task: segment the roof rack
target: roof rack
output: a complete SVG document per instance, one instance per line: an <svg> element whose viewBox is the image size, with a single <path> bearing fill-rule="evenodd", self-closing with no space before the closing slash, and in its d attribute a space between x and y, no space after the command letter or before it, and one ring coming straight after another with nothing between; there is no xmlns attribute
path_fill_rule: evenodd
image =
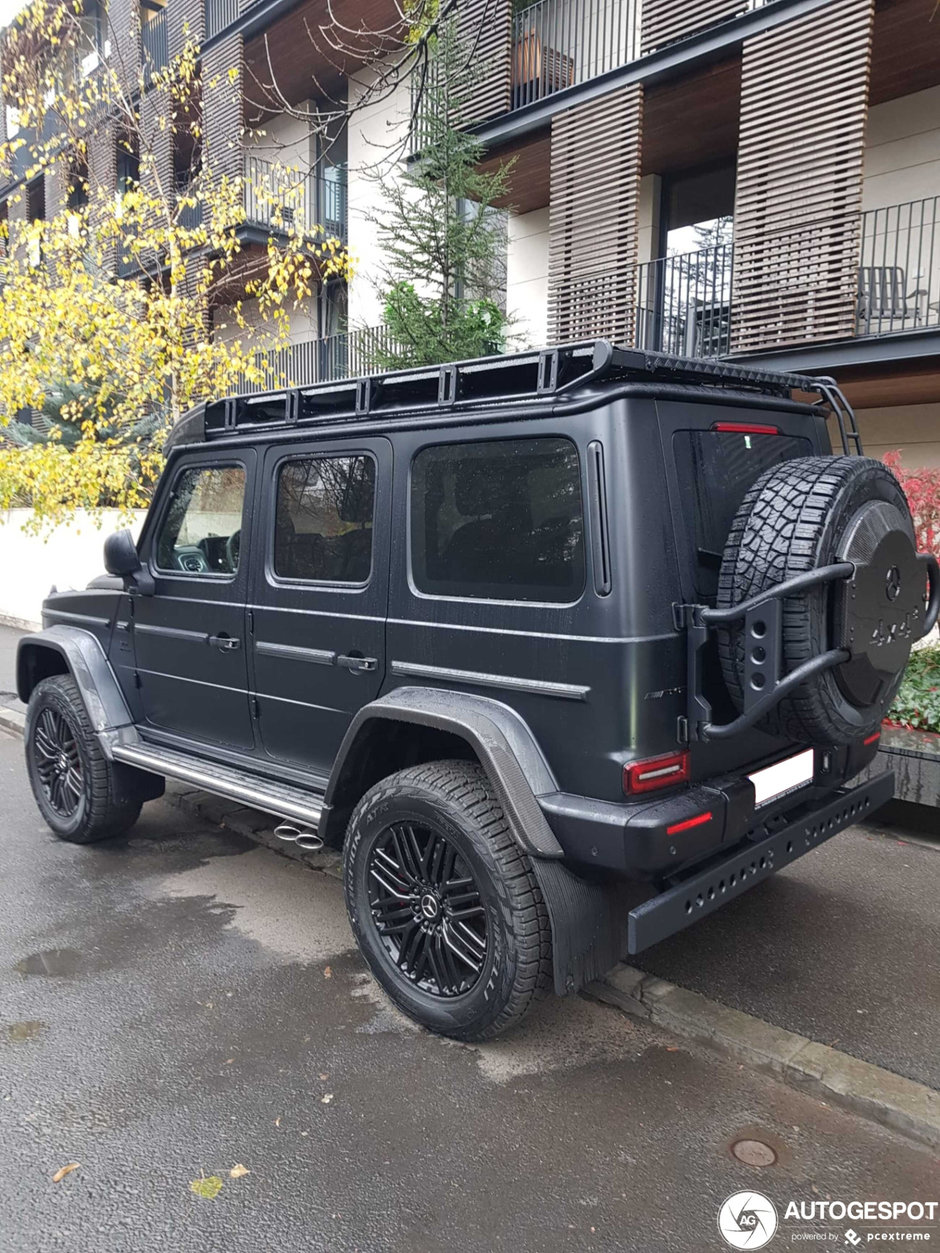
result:
<svg viewBox="0 0 940 1253"><path fill-rule="evenodd" d="M256 432L299 426L305 428L437 411L456 412L508 405L544 404L548 400L567 398L595 384L652 380L789 398L797 391L819 396L821 405L831 409L838 426L844 451L861 453L861 442L853 410L832 379L774 372L741 364L686 358L616 346L605 340L591 340L553 348L397 371L250 395L238 395L206 403L181 419L171 436L171 443L220 439L250 430Z"/></svg>

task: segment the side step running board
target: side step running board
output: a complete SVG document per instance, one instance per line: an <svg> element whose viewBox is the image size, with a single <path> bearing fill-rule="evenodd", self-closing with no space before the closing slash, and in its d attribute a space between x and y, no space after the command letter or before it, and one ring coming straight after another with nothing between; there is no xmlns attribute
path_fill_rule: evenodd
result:
<svg viewBox="0 0 940 1253"><path fill-rule="evenodd" d="M132 745L115 744L112 751L116 760L146 771L190 783L211 793L231 799L281 818L289 818L315 831L322 814L322 798L301 788L266 779L260 776L155 745L137 743Z"/></svg>

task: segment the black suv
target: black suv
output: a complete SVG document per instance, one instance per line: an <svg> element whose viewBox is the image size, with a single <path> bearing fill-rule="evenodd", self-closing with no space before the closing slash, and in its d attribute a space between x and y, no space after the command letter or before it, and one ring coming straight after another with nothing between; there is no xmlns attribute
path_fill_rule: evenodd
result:
<svg viewBox="0 0 940 1253"><path fill-rule="evenodd" d="M615 963L704 917L892 796L890 773L849 790L844 785L875 757L880 724L916 640L937 621L940 597L937 559L917 552L907 501L884 465L863 457L853 414L832 381L642 354L602 342L205 403L174 429L165 471L136 548L127 531L107 540L104 575L84 591L49 595L42 630L19 643L18 692L29 704L25 742L29 774L40 810L57 836L82 843L123 832L170 776L274 814L301 846L342 845L348 914L366 961L398 1006L432 1029L465 1039L488 1038L519 1019L543 989L571 992Z"/></svg>

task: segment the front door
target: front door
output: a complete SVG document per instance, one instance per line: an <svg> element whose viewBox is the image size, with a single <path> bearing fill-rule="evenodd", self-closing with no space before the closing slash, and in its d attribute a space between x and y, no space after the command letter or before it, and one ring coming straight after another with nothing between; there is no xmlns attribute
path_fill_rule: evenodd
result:
<svg viewBox="0 0 940 1253"><path fill-rule="evenodd" d="M245 508L253 487L254 451L233 455L189 454L169 466L170 486L160 497L141 538L140 558L154 579L154 594L134 594L132 625L135 670L141 711L145 723L158 732L170 733L229 748L251 751L254 741L247 689L246 608L247 566L251 510Z"/></svg>
<svg viewBox="0 0 940 1253"><path fill-rule="evenodd" d="M384 676L388 584L391 444L378 438L311 447L310 443L268 449L264 466L264 521L256 541L250 611L252 626L252 691L262 747L266 756L302 767L326 778L353 713L378 695Z"/></svg>

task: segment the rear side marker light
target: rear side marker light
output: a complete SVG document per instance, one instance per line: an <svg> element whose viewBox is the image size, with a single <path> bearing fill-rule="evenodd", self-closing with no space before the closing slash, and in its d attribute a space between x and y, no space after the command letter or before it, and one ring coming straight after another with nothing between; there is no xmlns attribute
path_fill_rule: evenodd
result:
<svg viewBox="0 0 940 1253"><path fill-rule="evenodd" d="M881 735L880 730L866 738L863 742L865 746L869 746L879 740Z"/></svg>
<svg viewBox="0 0 940 1253"><path fill-rule="evenodd" d="M689 777L689 755L686 751L656 758L628 764L623 767L623 790L628 795L648 792L686 782Z"/></svg>
<svg viewBox="0 0 940 1253"><path fill-rule="evenodd" d="M712 811L708 811L689 819L667 827L666 834L671 836L699 826L711 821L713 817Z"/></svg>
<svg viewBox="0 0 940 1253"><path fill-rule="evenodd" d="M716 432L761 435L780 435L780 428L770 425L724 422L720 422L713 425L711 429Z"/></svg>

